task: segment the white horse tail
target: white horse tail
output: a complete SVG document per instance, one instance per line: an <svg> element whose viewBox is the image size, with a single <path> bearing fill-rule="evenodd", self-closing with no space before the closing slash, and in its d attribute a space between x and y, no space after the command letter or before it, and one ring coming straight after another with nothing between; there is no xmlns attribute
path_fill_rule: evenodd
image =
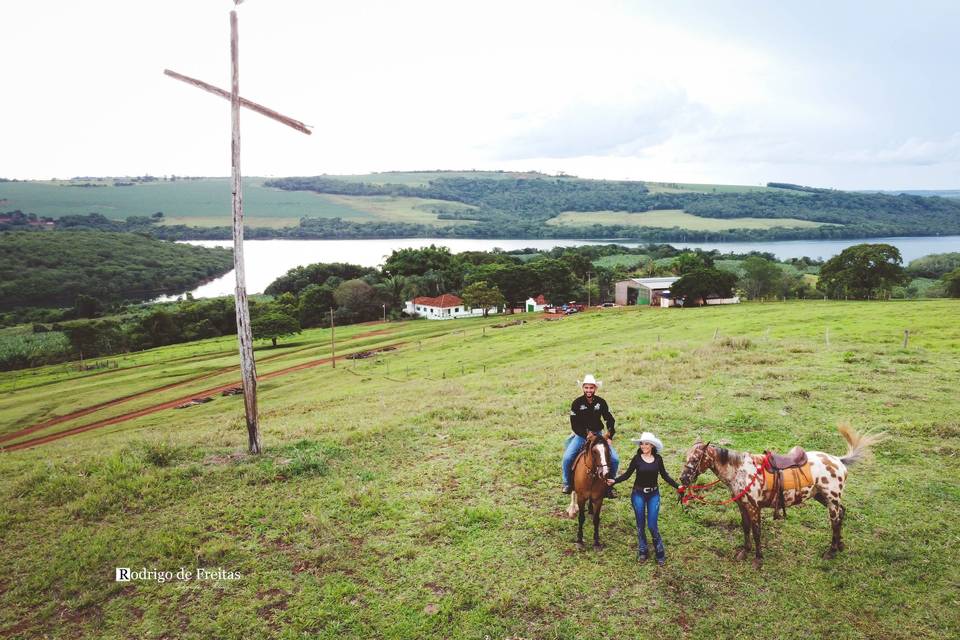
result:
<svg viewBox="0 0 960 640"><path fill-rule="evenodd" d="M838 425L838 430L847 442L848 447L847 452L840 460L844 465L849 466L868 458L870 455L870 447L888 438L885 433L869 434L871 433L859 433L851 427L849 423L844 422Z"/></svg>

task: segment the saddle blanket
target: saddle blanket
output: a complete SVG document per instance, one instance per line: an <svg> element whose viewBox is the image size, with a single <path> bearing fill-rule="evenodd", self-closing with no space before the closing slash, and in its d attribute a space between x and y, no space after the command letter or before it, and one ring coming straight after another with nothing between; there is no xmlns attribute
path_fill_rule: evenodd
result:
<svg viewBox="0 0 960 640"><path fill-rule="evenodd" d="M810 462L802 466L788 469L782 471L783 477L783 491L793 490L810 486L814 483L810 466ZM767 472L764 477L764 491L772 491L774 483L774 474Z"/></svg>

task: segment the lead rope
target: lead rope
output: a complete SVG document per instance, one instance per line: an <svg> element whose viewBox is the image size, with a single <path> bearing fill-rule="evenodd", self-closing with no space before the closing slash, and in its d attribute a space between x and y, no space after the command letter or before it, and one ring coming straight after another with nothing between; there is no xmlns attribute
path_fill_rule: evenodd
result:
<svg viewBox="0 0 960 640"><path fill-rule="evenodd" d="M757 479L765 476L765 472L764 468L767 462L766 457L763 464L759 465L757 471L752 477L745 487L737 494L728 500L720 501L710 501L694 491L701 489L707 489L711 488L721 481L719 479L711 483L704 485L695 485L679 490L681 494L681 502L684 507L692 500L696 500L705 504L718 505L725 505L738 500L747 494Z"/></svg>

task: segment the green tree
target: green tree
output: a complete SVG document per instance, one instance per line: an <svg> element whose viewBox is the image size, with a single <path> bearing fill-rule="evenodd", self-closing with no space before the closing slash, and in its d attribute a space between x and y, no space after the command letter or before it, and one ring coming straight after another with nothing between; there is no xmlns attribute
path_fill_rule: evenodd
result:
<svg viewBox="0 0 960 640"><path fill-rule="evenodd" d="M571 300L574 296L577 289L577 283L572 272L565 262L560 260L547 258L533 261L528 265L534 276L534 281L538 286L534 287L549 301L554 304Z"/></svg>
<svg viewBox="0 0 960 640"><path fill-rule="evenodd" d="M305 328L323 326L328 325L328 313L335 305L333 288L325 285L310 284L300 292L297 311L301 327Z"/></svg>
<svg viewBox="0 0 960 640"><path fill-rule="evenodd" d="M712 257L707 253L699 250L695 252L685 252L676 257L671 265L674 272L678 275L683 275L699 269L708 269L713 268L714 264Z"/></svg>
<svg viewBox="0 0 960 640"><path fill-rule="evenodd" d="M74 306L76 317L81 318L95 318L101 316L103 309L103 305L99 300L91 296L80 293L76 297Z"/></svg>
<svg viewBox="0 0 960 640"><path fill-rule="evenodd" d="M438 247L431 245L424 248L407 248L393 251L383 264L383 272L390 275L417 276L422 276L431 271L443 271L449 268L453 260L453 256L447 247Z"/></svg>
<svg viewBox="0 0 960 640"><path fill-rule="evenodd" d="M481 281L495 287L503 294L508 307L512 308L521 303L531 296L535 296L542 292L538 283L536 276L531 268L525 265L517 263L499 263L482 265L471 270L465 277L468 284Z"/></svg>
<svg viewBox="0 0 960 640"><path fill-rule="evenodd" d="M113 354L122 351L126 345L126 336L117 322L109 320L94 322L80 322L64 328L65 332L74 352L84 358Z"/></svg>
<svg viewBox="0 0 960 640"><path fill-rule="evenodd" d="M463 290L462 297L466 305L475 308L482 308L484 317L488 316L489 307L498 307L502 305L506 302L504 297L497 287L488 285L486 281L479 281L468 286Z"/></svg>
<svg viewBox="0 0 960 640"><path fill-rule="evenodd" d="M273 347L277 347L277 338L302 332L297 318L280 308L275 307L261 313L251 320L251 329L255 339L271 339Z"/></svg>
<svg viewBox="0 0 960 640"><path fill-rule="evenodd" d="M783 280L783 270L773 262L758 256L754 256L745 260L742 265L743 275L739 283L750 299L757 299L766 297L774 293Z"/></svg>
<svg viewBox="0 0 960 640"><path fill-rule="evenodd" d="M394 275L385 279L383 283L385 289L390 297L390 304L395 308L399 308L403 306L404 298L404 291L408 284L408 279L401 275Z"/></svg>
<svg viewBox="0 0 960 640"><path fill-rule="evenodd" d="M732 296L733 289L737 280L737 276L731 272L709 268L700 268L685 274L670 287L671 295L675 298L684 298L686 307L690 301L702 306L708 297L728 298Z"/></svg>
<svg viewBox="0 0 960 640"><path fill-rule="evenodd" d="M952 271L944 275L941 279L944 283L947 295L951 297L960 298L960 266Z"/></svg>
<svg viewBox="0 0 960 640"><path fill-rule="evenodd" d="M907 282L898 248L888 244L860 244L849 247L827 261L821 269L818 287L832 298L842 298L867 299L889 293L893 286Z"/></svg>

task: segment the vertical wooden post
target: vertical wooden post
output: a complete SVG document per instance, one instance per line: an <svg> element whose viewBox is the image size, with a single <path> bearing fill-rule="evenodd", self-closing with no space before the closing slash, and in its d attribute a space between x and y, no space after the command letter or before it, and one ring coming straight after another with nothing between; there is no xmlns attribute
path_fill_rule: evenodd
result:
<svg viewBox="0 0 960 640"><path fill-rule="evenodd" d="M904 332L903 345L903 349L906 349L908 345L909 337L910 332L909 329L905 329Z"/></svg>
<svg viewBox="0 0 960 640"><path fill-rule="evenodd" d="M259 454L262 450L262 445L258 420L256 385L257 376L253 351L253 342L246 291L243 251L244 230L243 225L242 190L240 164L240 147L238 38L237 15L235 11L230 11L231 40L231 58L232 76L231 99L232 143L231 149L232 171L232 205L235 275L236 273L235 305L237 320L237 330L240 353L242 381L250 454Z"/></svg>
<svg viewBox="0 0 960 640"><path fill-rule="evenodd" d="M331 337L331 355L332 369L336 367L335 340L334 313L333 307L330 310Z"/></svg>

